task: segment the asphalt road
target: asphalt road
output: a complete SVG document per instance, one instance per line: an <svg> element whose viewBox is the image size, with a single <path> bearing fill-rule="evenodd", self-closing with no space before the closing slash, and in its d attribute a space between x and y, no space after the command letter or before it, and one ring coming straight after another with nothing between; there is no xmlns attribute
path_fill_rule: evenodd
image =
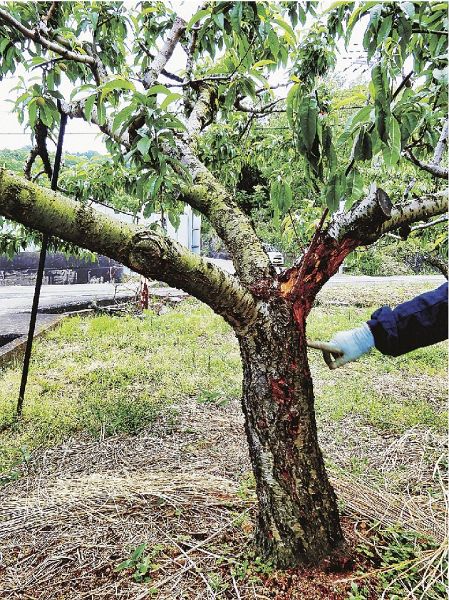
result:
<svg viewBox="0 0 449 600"><path fill-rule="evenodd" d="M53 285L42 285L39 306L39 313L37 317L37 326L45 325L55 320L54 313L58 313L86 309L93 302L113 304L114 300L125 300L134 298L139 287L137 283L125 284L105 284ZM34 293L34 286L0 286L0 348L2 335L25 335L28 330L31 309ZM183 295L180 291L165 287L163 288L151 288L151 294L161 296Z"/></svg>
<svg viewBox="0 0 449 600"><path fill-rule="evenodd" d="M138 287L134 284L129 286L108 284L81 284L77 285L42 285L39 306L39 310L61 309L67 307L90 303L95 300L99 301L108 299L113 300L114 296L118 299L134 296ZM0 286L0 315L23 313L30 311L34 294L34 286Z"/></svg>
<svg viewBox="0 0 449 600"><path fill-rule="evenodd" d="M414 282L417 283L434 283L436 287L446 281L442 275L423 275L382 277L360 276L343 275L335 274L325 285L329 286L341 284L356 285L370 285L394 283L401 283L405 284ZM232 261L223 259L216 259L208 258L207 260L234 275L235 271Z"/></svg>
<svg viewBox="0 0 449 600"><path fill-rule="evenodd" d="M139 287L137 283L123 284L104 284L54 285L42 285L37 322L37 327L49 325L58 319L57 313L87 309L93 301L103 304L113 304L114 300L124 300L134 298ZM28 330L31 309L34 292L34 286L0 286L0 348L10 336L16 337L25 335ZM390 283L400 283L405 285L415 282L428 283L436 287L446 280L441 276L406 276L380 277L335 275L325 286L332 286L345 285L349 286L358 285L384 285ZM150 287L150 294L161 296L180 296L185 294L177 289L163 287ZM234 272L232 262L218 259L210 260L229 272Z"/></svg>

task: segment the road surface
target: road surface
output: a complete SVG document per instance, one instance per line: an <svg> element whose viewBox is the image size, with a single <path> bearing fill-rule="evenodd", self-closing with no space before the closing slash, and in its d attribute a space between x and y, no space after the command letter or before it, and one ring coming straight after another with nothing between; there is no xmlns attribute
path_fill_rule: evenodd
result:
<svg viewBox="0 0 449 600"><path fill-rule="evenodd" d="M135 283L123 284L105 284L49 285L43 285L41 291L37 321L38 326L50 323L54 320L54 313L59 313L85 309L93 302L101 304L113 304L115 299L123 301L135 298L138 291L139 285ZM2 336L13 335L17 336L27 334L31 309L34 293L34 286L0 286L0 347ZM184 294L180 291L165 287L150 288L150 294L161 296L178 296Z"/></svg>

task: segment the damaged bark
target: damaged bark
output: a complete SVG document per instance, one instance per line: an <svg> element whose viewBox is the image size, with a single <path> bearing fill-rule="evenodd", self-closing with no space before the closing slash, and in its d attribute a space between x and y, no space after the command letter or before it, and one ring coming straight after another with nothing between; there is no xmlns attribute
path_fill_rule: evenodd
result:
<svg viewBox="0 0 449 600"><path fill-rule="evenodd" d="M345 550L335 495L327 476L322 455L318 444L312 380L308 365L304 322L298 325L292 303L279 295L262 305L259 318L244 337L239 337L244 372L242 401L247 435L259 504L256 539L259 550L278 567L289 568L299 563L316 564L326 557Z"/></svg>

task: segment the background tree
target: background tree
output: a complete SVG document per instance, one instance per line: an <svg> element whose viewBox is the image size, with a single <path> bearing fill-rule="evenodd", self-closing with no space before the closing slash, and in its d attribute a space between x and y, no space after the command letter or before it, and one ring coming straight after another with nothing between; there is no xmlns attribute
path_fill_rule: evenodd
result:
<svg viewBox="0 0 449 600"><path fill-rule="evenodd" d="M392 200L361 167L382 160L390 180L403 160L411 161L443 182L448 172L441 164L447 136L445 121L447 97L444 66L447 46L445 5L441 3L336 3L320 18L315 17L316 2L226 2L206 3L187 23L162 3L141 3L132 11L120 3L9 3L0 9L0 45L2 74L13 73L20 62L37 79L20 78L16 107L20 120L31 129L35 143L25 172L29 177L33 161L39 154L48 172L45 141L54 134L61 113L95 124L104 134L108 148L120 167L137 174L132 191L148 212L161 197L170 209L187 202L207 219L230 253L236 269L235 278L159 233L130 226L100 214L87 202L73 200L2 170L0 180L0 214L14 221L116 259L136 271L181 288L206 303L233 327L240 344L244 374L242 402L259 503L257 542L263 554L281 568L304 562L314 563L344 547L335 495L328 481L317 439L312 381L307 360L305 323L317 293L351 251L395 230L405 234L411 224L446 212L446 195L440 184L416 197L405 190ZM270 197L273 209L279 220L295 208L295 181L300 181L321 217L305 250L299 251L293 267L276 276L246 207L237 203L236 182L214 175L214 154L224 150L209 144L208 169L203 139L214 122L249 129L269 115L285 109L290 134L286 139L288 153L298 170L287 179L282 169L271 174ZM321 80L334 63L337 39L348 40L360 20L366 29L363 41L371 71L370 90L337 139ZM180 47L184 53L183 68L170 72L170 59ZM349 145L351 149L347 165L341 158ZM276 71L279 82L271 85L270 78ZM266 153L277 152L268 143Z"/></svg>

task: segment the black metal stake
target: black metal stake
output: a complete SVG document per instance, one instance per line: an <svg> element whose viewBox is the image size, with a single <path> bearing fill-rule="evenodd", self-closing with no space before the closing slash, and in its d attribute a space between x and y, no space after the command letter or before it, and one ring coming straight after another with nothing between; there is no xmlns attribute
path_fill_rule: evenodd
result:
<svg viewBox="0 0 449 600"><path fill-rule="evenodd" d="M28 376L30 359L31 355L39 302L44 270L45 262L49 239L48 234L43 234L38 268L30 320L27 342L24 358L19 396L17 406L17 417L20 417L22 413L24 398ZM51 189L56 192L61 161L63 141L67 119L67 115L61 113L61 118L56 153L51 182Z"/></svg>

